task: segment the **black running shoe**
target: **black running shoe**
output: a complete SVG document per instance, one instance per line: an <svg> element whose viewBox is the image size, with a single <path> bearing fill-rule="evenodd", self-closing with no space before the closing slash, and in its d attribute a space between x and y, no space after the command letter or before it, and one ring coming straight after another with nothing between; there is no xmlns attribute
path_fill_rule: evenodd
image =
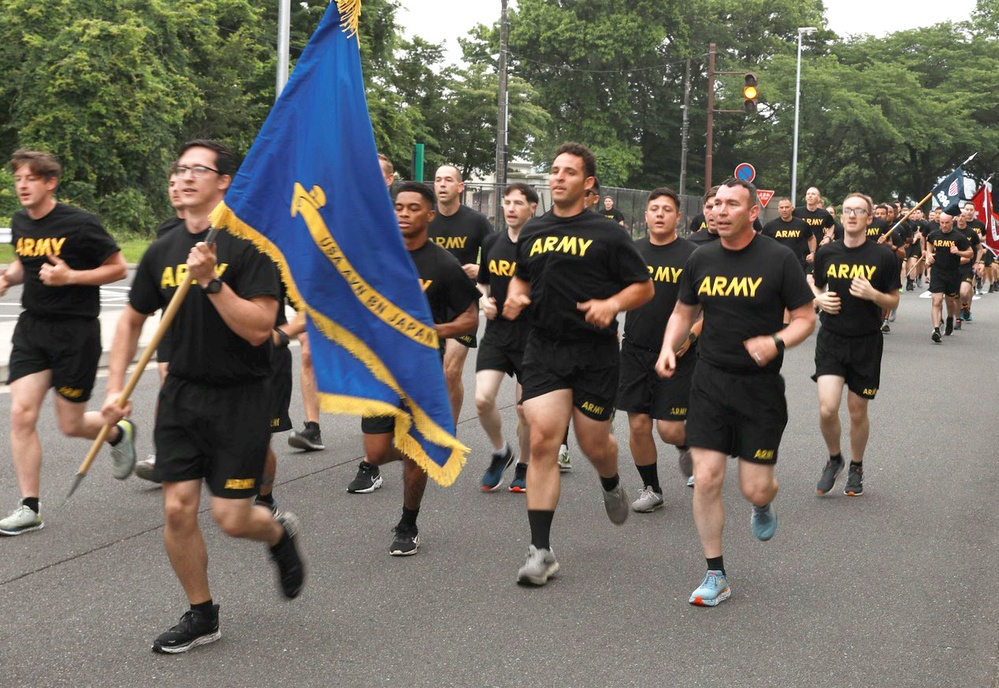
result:
<svg viewBox="0 0 999 688"><path fill-rule="evenodd" d="M847 483L844 489L844 494L851 496L861 496L863 493L863 468L850 465Z"/></svg>
<svg viewBox="0 0 999 688"><path fill-rule="evenodd" d="M291 512L281 512L275 516L275 520L284 528L285 534L277 544L270 548L271 559L277 566L280 585L283 595L289 599L293 599L299 595L304 584L305 574L305 568L297 547L297 538L300 531L300 522L296 515Z"/></svg>
<svg viewBox="0 0 999 688"><path fill-rule="evenodd" d="M390 556L408 556L415 555L418 550L420 541L416 525L408 526L401 523L394 528L395 536L389 550Z"/></svg>
<svg viewBox="0 0 999 688"><path fill-rule="evenodd" d="M962 318L958 317L960 318L957 318L954 324L953 330L958 331L962 329Z"/></svg>
<svg viewBox="0 0 999 688"><path fill-rule="evenodd" d="M183 614L178 624L158 636L151 647L154 652L171 654L182 653L200 645L204 645L220 639L219 621L218 617L219 605L213 605L213 613L211 618L195 610L189 610Z"/></svg>
<svg viewBox="0 0 999 688"><path fill-rule="evenodd" d="M949 316L946 320L944 335L947 336L951 336L954 330L954 319Z"/></svg>
<svg viewBox="0 0 999 688"><path fill-rule="evenodd" d="M836 460L830 459L827 463L817 484L817 494L822 495L826 494L832 489L839 474L843 470L844 462L842 459Z"/></svg>
<svg viewBox="0 0 999 688"><path fill-rule="evenodd" d="M940 344L942 341L942 337L939 328L934 328L931 335L931 338L934 343Z"/></svg>
<svg viewBox="0 0 999 688"><path fill-rule="evenodd" d="M300 432L293 431L288 438L288 444L292 447L307 451L317 451L326 449L321 437L321 432L318 423L307 422L304 429Z"/></svg>
<svg viewBox="0 0 999 688"><path fill-rule="evenodd" d="M271 495L269 499L265 498L258 494L254 498L254 505L262 506L270 510L273 515L276 515L280 513L276 503L276 502Z"/></svg>
<svg viewBox="0 0 999 688"><path fill-rule="evenodd" d="M881 326L881 332L886 334L891 332L890 328L889 321L888 319L884 319Z"/></svg>
<svg viewBox="0 0 999 688"><path fill-rule="evenodd" d="M359 465L357 473L355 477L347 486L347 492L353 494L368 494L381 487L383 483L379 468L362 460Z"/></svg>

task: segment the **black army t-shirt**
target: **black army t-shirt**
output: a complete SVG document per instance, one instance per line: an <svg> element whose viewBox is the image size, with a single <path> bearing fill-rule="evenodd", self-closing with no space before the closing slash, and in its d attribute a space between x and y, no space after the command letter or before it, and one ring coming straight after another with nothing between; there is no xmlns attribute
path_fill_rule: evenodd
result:
<svg viewBox="0 0 999 688"><path fill-rule="evenodd" d="M524 317L513 322L503 317L502 312L508 292L510 282L515 272L517 256L517 243L511 240L507 231L489 235L483 245L481 268L478 275L477 283L489 286L490 296L495 299L498 313L495 319L486 321L486 336L497 337L498 342L522 348L526 342L528 323Z"/></svg>
<svg viewBox="0 0 999 688"><path fill-rule="evenodd" d="M493 232L487 218L482 214L462 204L454 215L446 216L438 212L429 226L429 235L430 239L456 257L461 265L479 264L479 252L485 238Z"/></svg>
<svg viewBox="0 0 999 688"><path fill-rule="evenodd" d="M710 232L706 227L686 237L686 240L698 246L711 243L719 239L719 234Z"/></svg>
<svg viewBox="0 0 999 688"><path fill-rule="evenodd" d="M961 232L967 240L972 250L972 255L970 261L965 263L961 263L960 267L967 271L972 270L974 262L982 242L978 233L971 226L969 222L964 229L955 226L953 231Z"/></svg>
<svg viewBox="0 0 999 688"><path fill-rule="evenodd" d="M169 375L213 386L226 386L245 383L270 375L271 342L255 347L228 328L201 285L193 284L170 327L171 344ZM195 234L179 227L151 244L141 259L129 296L130 305L139 313L150 314L166 306L187 273L187 258L192 247L206 238L208 230ZM243 299L267 296L277 300L280 295L278 271L271 259L258 251L250 242L221 231L217 236L216 275Z"/></svg>
<svg viewBox="0 0 999 688"><path fill-rule="evenodd" d="M890 227L887 221L876 217L871 219L871 221L866 230L866 234L868 241L877 242L880 237L887 233Z"/></svg>
<svg viewBox="0 0 999 688"><path fill-rule="evenodd" d="M932 245L934 249L934 261L931 268L935 271L956 275L960 264L960 256L950 253L951 246L956 245L960 252L967 249L971 246L965 236L958 231L953 229L946 233L937 228L930 231L926 239L927 245Z"/></svg>
<svg viewBox="0 0 999 688"><path fill-rule="evenodd" d="M186 221L183 218L173 217L165 220L158 225L155 230L155 237L157 240L173 229L184 226Z"/></svg>
<svg viewBox="0 0 999 688"><path fill-rule="evenodd" d="M842 242L836 242L819 248L816 252L813 277L817 287L822 288L826 287L840 298L841 310L837 315L831 315L823 311L820 316L823 327L842 336L851 337L879 333L882 322L882 310L873 302L850 295L850 287L854 277L862 277L868 280L877 291L890 293L900 288L898 261L892 250L873 241L865 241L859 247L849 248Z"/></svg>
<svg viewBox="0 0 999 688"><path fill-rule="evenodd" d="M16 211L11 220L11 244L24 269L24 275L21 305L31 315L60 318L71 317L96 318L100 312L100 286L69 285L56 287L44 285L40 278L41 266L49 264L48 255L63 259L73 270L91 270L99 267L120 249L94 215L65 204L57 203L53 210L39 220L32 220L25 210Z"/></svg>
<svg viewBox="0 0 999 688"><path fill-rule="evenodd" d="M599 328L586 322L584 313L577 308L577 304L593 299L606 299L616 294L629 285L649 279L648 269L629 236L611 221L588 212L566 218L556 216L550 211L543 216L530 221L522 232L518 244L516 276L530 283L532 304L528 309L529 323L547 338L562 341L576 341L589 339L616 340L617 323L615 319L608 328Z"/></svg>
<svg viewBox="0 0 999 688"><path fill-rule="evenodd" d="M806 222L801 218L792 216L790 220L786 222L779 217L767 223L763 228L762 234L771 238L790 249L798 259L802 269L806 267L806 257L810 253L809 242L813 235Z"/></svg>
<svg viewBox="0 0 999 688"><path fill-rule="evenodd" d="M703 213L700 213L693 217L689 224L689 229L690 233L695 233L707 229L707 225L705 217ZM689 235L687 238L689 240Z"/></svg>
<svg viewBox="0 0 999 688"><path fill-rule="evenodd" d="M609 219L610 219L616 223L621 223L625 222L625 217L617 208L613 208L609 210L605 209L598 210L598 214Z"/></svg>
<svg viewBox="0 0 999 688"><path fill-rule="evenodd" d="M447 323L465 311L480 295L473 281L466 275L457 259L438 245L429 240L422 247L409 252L419 274L423 291L429 303L434 324ZM440 345L444 347L444 339Z"/></svg>
<svg viewBox="0 0 999 688"><path fill-rule="evenodd" d="M681 277L678 300L689 305L701 305L704 315L704 326L698 342L698 357L711 365L730 372L739 373L779 372L784 357L780 354L764 368L758 367L744 347L743 342L752 337L773 334L782 329L784 308L792 310L813 301L813 295L797 260L790 250L768 237L757 234L743 250L728 250L719 242L701 247L692 254Z"/></svg>
<svg viewBox="0 0 999 688"><path fill-rule="evenodd" d="M814 210L808 210L807 206L798 206L793 211L793 215L804 220L811 230L817 242L821 242L825 234L825 230L835 227L836 223L830 214L823 207L818 207Z"/></svg>
<svg viewBox="0 0 999 688"><path fill-rule="evenodd" d="M697 247L688 241L678 237L667 245L654 245L646 238L634 243L646 264L655 289L655 295L651 301L627 313L624 328L624 337L628 342L649 350L660 351L666 326L675 305L681 276L688 259Z"/></svg>

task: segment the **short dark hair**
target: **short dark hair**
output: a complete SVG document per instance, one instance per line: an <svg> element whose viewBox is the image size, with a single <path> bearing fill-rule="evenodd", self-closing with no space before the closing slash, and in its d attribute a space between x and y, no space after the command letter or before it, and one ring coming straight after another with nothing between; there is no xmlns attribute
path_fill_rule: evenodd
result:
<svg viewBox="0 0 999 688"><path fill-rule="evenodd" d="M533 187L525 183L518 182L510 184L504 189L503 196L504 198L512 192L519 191L522 193L529 203L537 204L540 200L538 193Z"/></svg>
<svg viewBox="0 0 999 688"><path fill-rule="evenodd" d="M703 198L703 202L705 203L711 198L717 195L718 189L721 188L717 185L708 189Z"/></svg>
<svg viewBox="0 0 999 688"><path fill-rule="evenodd" d="M666 187L659 187L650 192L647 198L646 205L659 198L663 197L667 197L673 200L675 207L679 212L680 208L680 199L678 194L670 188Z"/></svg>
<svg viewBox="0 0 999 688"><path fill-rule="evenodd" d="M413 181L406 181L398 185L393 198L396 199L398 195L404 192L413 192L418 194L426 200L431 209L434 207L435 197L431 189L424 183Z"/></svg>
<svg viewBox="0 0 999 688"><path fill-rule="evenodd" d="M760 204L759 203L756 187L751 183L739 178L734 177L730 177L723 182L721 186L729 188L741 187L745 189L749 192L750 202L750 207Z"/></svg>
<svg viewBox="0 0 999 688"><path fill-rule="evenodd" d="M215 167L220 174L234 177L238 169L238 165L235 155L227 146L220 142L206 139L195 139L187 142L183 145L178 153L178 159L188 150L195 147L205 148L213 151L216 156Z"/></svg>
<svg viewBox="0 0 999 688"><path fill-rule="evenodd" d="M565 153L567 153L582 158L584 165L584 173L586 177L596 177L596 172L597 166L596 159L592 152L586 147L581 144L573 142L565 142L557 150L553 159ZM593 188L600 188L596 183Z"/></svg>
<svg viewBox="0 0 999 688"><path fill-rule="evenodd" d="M781 197L777 199L777 203L778 205L783 202L787 201L787 202L791 203L791 201L789 197Z"/></svg>
<svg viewBox="0 0 999 688"><path fill-rule="evenodd" d="M61 179L62 168L55 156L47 152L27 149L18 149L13 153L9 164L12 171L16 172L21 166L27 165L33 174L41 176L47 179Z"/></svg>

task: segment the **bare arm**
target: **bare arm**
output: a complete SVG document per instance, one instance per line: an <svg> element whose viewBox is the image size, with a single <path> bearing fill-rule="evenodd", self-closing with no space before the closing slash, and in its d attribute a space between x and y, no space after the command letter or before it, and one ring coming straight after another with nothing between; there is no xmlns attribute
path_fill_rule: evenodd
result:
<svg viewBox="0 0 999 688"><path fill-rule="evenodd" d="M511 279L508 289L507 297L504 304L503 315L507 320L516 320L527 306L531 304L530 293L530 283L516 276Z"/></svg>
<svg viewBox="0 0 999 688"><path fill-rule="evenodd" d="M620 312L631 310L640 306L652 299L655 293L653 284L651 279L638 282L629 285L616 294L607 299L593 299L577 304L577 308L585 313L586 322L603 328L608 327Z"/></svg>
<svg viewBox="0 0 999 688"><path fill-rule="evenodd" d="M65 286L69 285L92 286L99 286L123 279L127 276L127 265L122 254L118 250L104 261L101 266L90 270L74 270L62 259L53 255L48 256L48 263L42 265L39 275L42 282L49 286Z"/></svg>
<svg viewBox="0 0 999 688"><path fill-rule="evenodd" d="M9 287L23 283L24 276L23 265L19 259L15 259L0 276L0 296L4 295Z"/></svg>
<svg viewBox="0 0 999 688"><path fill-rule="evenodd" d="M791 348L803 342L814 330L816 318L813 303L809 302L799 307L790 311L790 321L786 327L774 334L784 343L785 348ZM773 335L763 335L744 340L744 347L759 367L764 367L778 356L779 351Z"/></svg>
<svg viewBox="0 0 999 688"><path fill-rule="evenodd" d="M118 407L116 402L124 387L127 367L135 357L139 338L148 315L137 312L131 305L126 305L117 323L110 354L105 401L101 409L106 423L113 424L131 413L131 400L124 407Z"/></svg>
<svg viewBox="0 0 999 688"><path fill-rule="evenodd" d="M892 310L898 307L900 295L896 289L888 293L882 292L874 288L866 278L856 277L851 281L850 294L858 298L871 301L877 305L883 310Z"/></svg>
<svg viewBox="0 0 999 688"><path fill-rule="evenodd" d="M434 325L440 339L445 339L474 333L478 325L478 312L477 303L473 301L464 312L448 323L443 323Z"/></svg>
<svg viewBox="0 0 999 688"><path fill-rule="evenodd" d="M697 318L701 311L700 305L687 305L677 300L666 328L660 354L654 368L661 377L671 377L676 369L677 350L681 348L688 337Z"/></svg>

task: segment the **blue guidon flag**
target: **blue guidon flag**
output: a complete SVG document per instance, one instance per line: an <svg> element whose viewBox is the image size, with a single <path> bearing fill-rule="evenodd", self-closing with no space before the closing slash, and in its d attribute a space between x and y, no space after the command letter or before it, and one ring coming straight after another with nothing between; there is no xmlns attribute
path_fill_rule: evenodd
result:
<svg viewBox="0 0 999 688"><path fill-rule="evenodd" d="M404 245L381 171L364 92L357 34L361 0L332 1L257 137L223 202L212 214L213 225L250 240L277 262L292 298L304 308L322 411L367 416L395 416L395 446L414 460L440 485L451 485L460 473L468 449L457 441L442 369L438 338L416 269Z"/></svg>

